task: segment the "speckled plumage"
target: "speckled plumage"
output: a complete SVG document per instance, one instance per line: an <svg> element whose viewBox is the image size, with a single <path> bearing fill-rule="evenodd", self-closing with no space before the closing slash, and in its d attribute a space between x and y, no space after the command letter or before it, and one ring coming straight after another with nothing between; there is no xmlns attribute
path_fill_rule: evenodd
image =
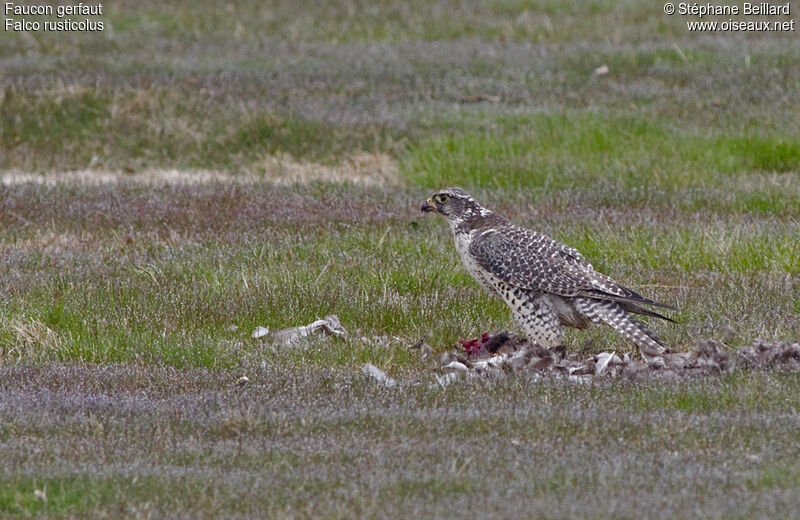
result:
<svg viewBox="0 0 800 520"><path fill-rule="evenodd" d="M594 270L592 266L577 250L538 232L520 227L481 206L465 191L459 188L450 188L435 193L422 207L423 212L436 211L447 219L453 232L456 248L467 271L486 289L502 298L511 310L516 320L531 340L548 347L563 344L564 325L584 329L595 323L608 325L638 346L645 355L654 355L663 352L665 345L656 335L630 315L636 313L669 319L645 308L643 304L669 308L673 307L650 300L619 284L609 277Z"/></svg>

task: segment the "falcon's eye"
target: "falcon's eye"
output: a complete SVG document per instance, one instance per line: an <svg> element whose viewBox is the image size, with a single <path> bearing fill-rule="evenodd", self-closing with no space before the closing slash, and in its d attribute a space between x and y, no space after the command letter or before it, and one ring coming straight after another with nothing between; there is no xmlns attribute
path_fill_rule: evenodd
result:
<svg viewBox="0 0 800 520"><path fill-rule="evenodd" d="M440 204L444 204L449 198L449 196L445 194L437 194L435 198L436 202Z"/></svg>

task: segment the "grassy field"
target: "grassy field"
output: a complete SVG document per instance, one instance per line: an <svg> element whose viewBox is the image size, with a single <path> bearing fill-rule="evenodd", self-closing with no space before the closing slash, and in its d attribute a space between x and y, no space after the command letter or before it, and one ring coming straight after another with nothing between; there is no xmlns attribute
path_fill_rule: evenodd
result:
<svg viewBox="0 0 800 520"><path fill-rule="evenodd" d="M659 335L680 351L711 337L727 348L800 338L800 47L797 33L689 33L682 18L641 2L492 1L488 2L194 2L118 2L104 6L105 32L89 34L3 32L0 49L0 517L503 518L800 518L800 375L777 370L747 371L683 380L597 381L583 385L523 374L438 387L432 361L405 347L424 337L437 354L485 331L518 330L502 303L483 293L460 267L446 223L419 213L420 204L436 188L460 184L496 211L578 248L602 271L660 301L677 306L680 324L653 323ZM249 337L255 326L298 327L333 312L349 334L279 348ZM589 352L633 350L607 329L568 333L568 348ZM379 386L359 370L370 362L402 382L394 388Z"/></svg>

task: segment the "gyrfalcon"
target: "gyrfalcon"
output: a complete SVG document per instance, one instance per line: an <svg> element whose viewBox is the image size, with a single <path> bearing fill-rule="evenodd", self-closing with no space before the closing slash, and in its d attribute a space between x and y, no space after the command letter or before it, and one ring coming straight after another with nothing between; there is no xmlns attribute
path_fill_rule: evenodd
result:
<svg viewBox="0 0 800 520"><path fill-rule="evenodd" d="M448 188L435 193L420 207L423 213L434 212L446 217L454 236L456 249L468 273L489 292L500 296L511 309L514 317L530 340L544 347L559 346L563 344L564 325L586 330L592 323L606 324L636 344L644 356L654 356L664 352L666 344L641 323L632 317L631 312L674 321L642 306L647 305L677 310L671 306L651 300L616 282L609 277L594 270L592 266L577 250L538 232L517 226L505 218L483 207L461 188Z"/></svg>

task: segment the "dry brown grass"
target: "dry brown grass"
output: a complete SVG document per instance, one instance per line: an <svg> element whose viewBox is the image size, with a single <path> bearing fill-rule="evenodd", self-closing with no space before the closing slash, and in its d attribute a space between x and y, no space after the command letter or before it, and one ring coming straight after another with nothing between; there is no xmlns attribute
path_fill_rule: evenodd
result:
<svg viewBox="0 0 800 520"><path fill-rule="evenodd" d="M0 320L0 330L5 332L0 338L0 364L27 362L41 362L56 359L61 351L62 345L62 337L44 323L34 317L22 315L23 316L3 316Z"/></svg>
<svg viewBox="0 0 800 520"><path fill-rule="evenodd" d="M282 185L299 183L320 182L353 183L371 186L399 186L401 182L396 161L386 154L361 152L346 157L333 166L309 161L299 161L285 155L274 155L265 157L253 165L256 170L263 170L265 179Z"/></svg>
<svg viewBox="0 0 800 520"><path fill-rule="evenodd" d="M316 182L353 183L368 186L395 186L401 183L396 160L385 154L377 153L358 152L344 157L332 165L313 161L297 159L287 154L267 155L253 163L252 168L240 174L214 170L147 169L133 172L92 169L72 171L49 171L41 174L16 170L0 171L0 185L11 186L30 183L54 186L63 184L92 185L114 184L122 182L149 186L224 183L251 184L265 182L278 185L306 184Z"/></svg>

